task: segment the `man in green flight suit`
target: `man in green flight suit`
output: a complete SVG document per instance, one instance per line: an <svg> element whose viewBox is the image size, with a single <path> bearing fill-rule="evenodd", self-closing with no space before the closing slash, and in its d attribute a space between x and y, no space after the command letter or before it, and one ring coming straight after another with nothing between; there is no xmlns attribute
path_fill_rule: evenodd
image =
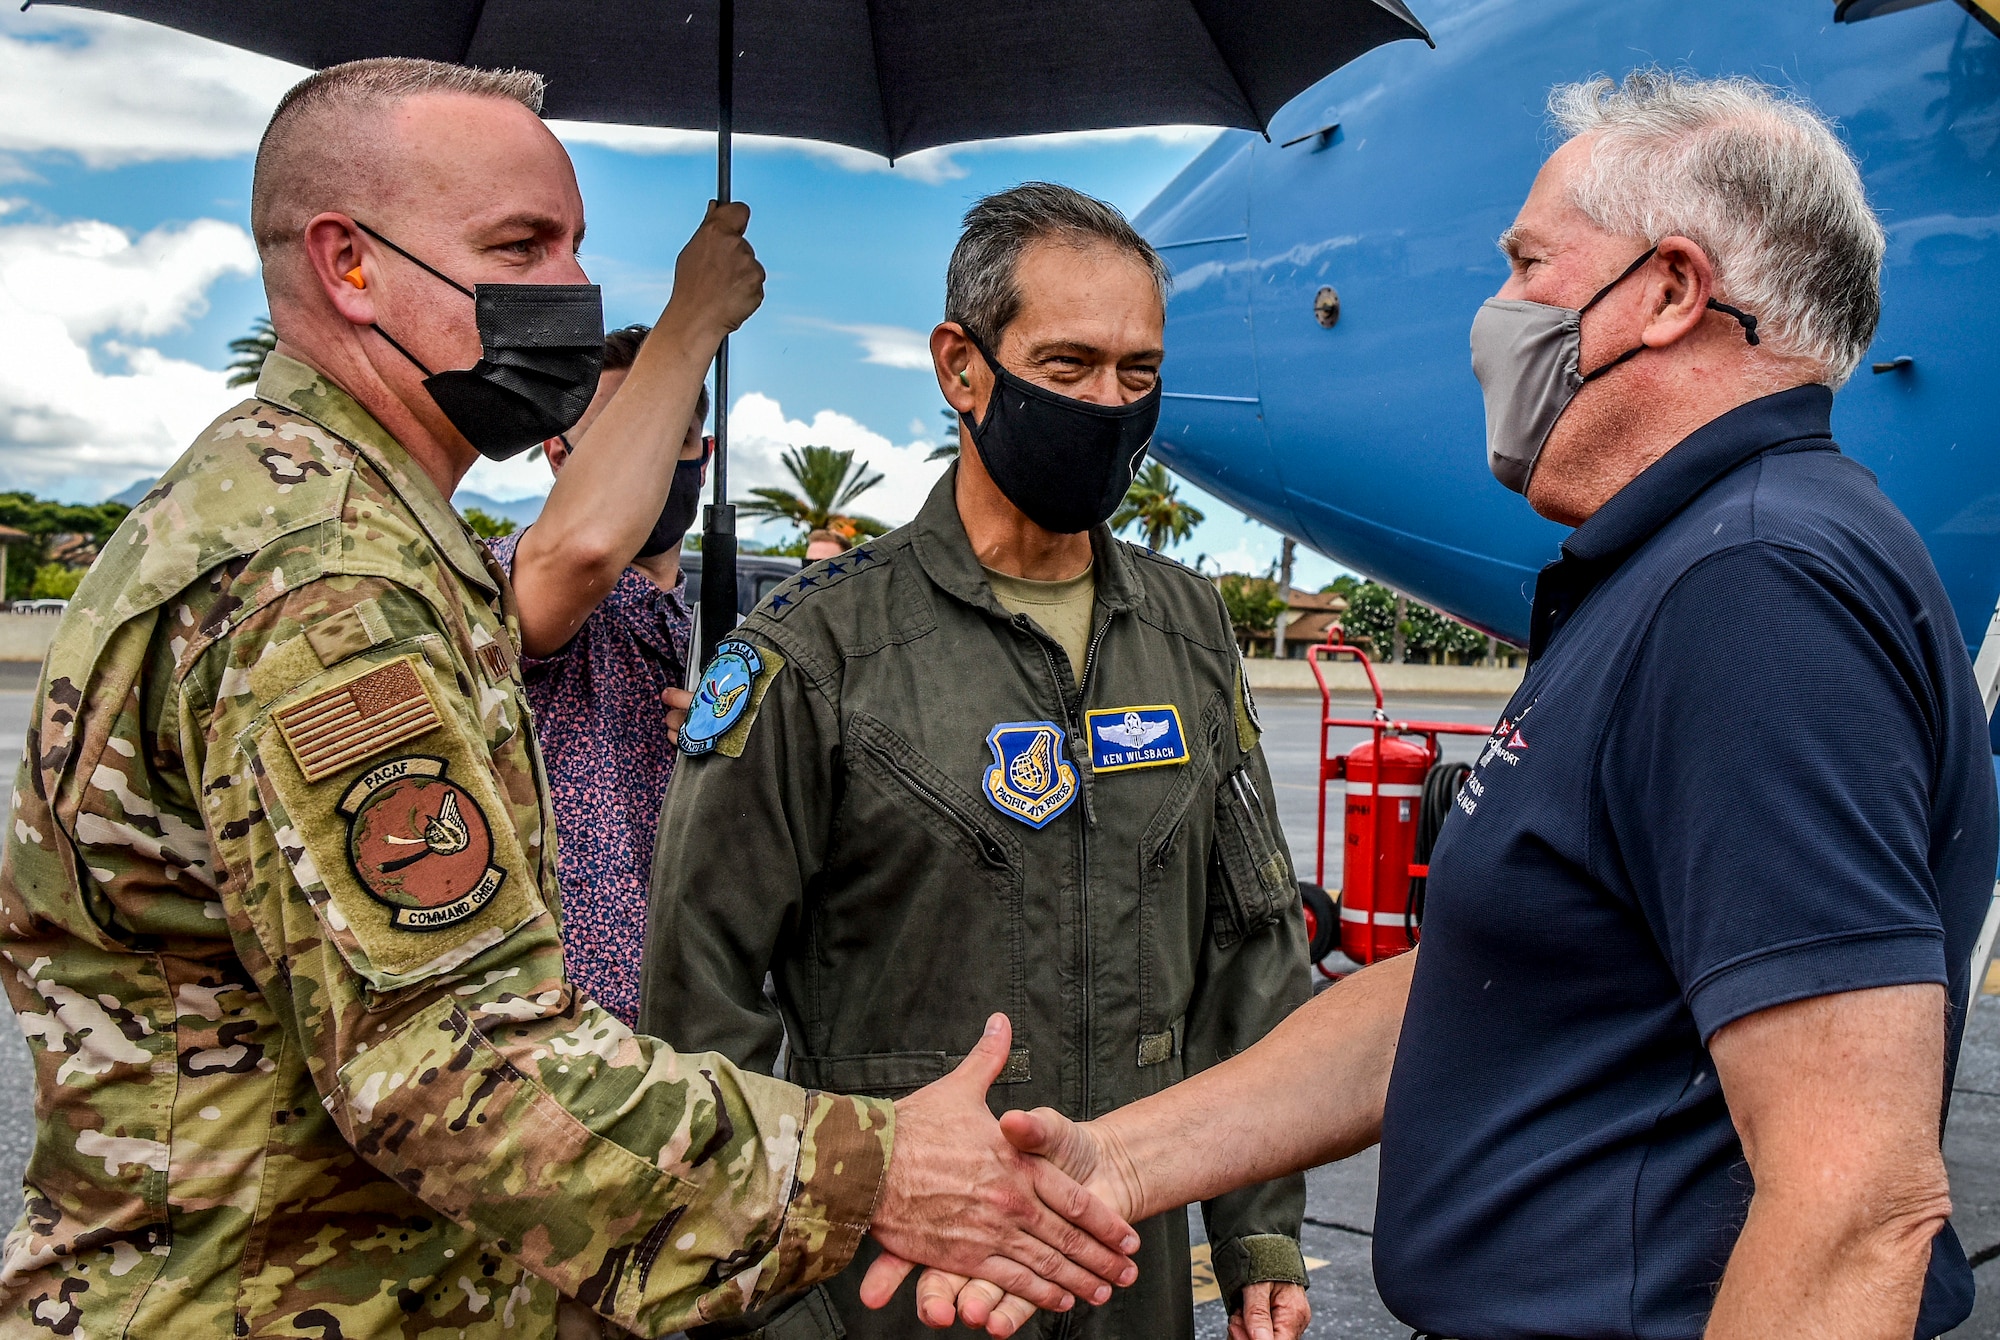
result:
<svg viewBox="0 0 2000 1340"><path fill-rule="evenodd" d="M1309 996L1302 913L1227 613L1212 583L1176 563L1114 539L1104 524L1128 488L1158 419L1166 268L1115 209L1063 187L1035 182L976 203L949 266L945 320L930 337L939 384L962 419L960 456L911 525L809 567L774 592L708 666L680 742L684 757L665 807L655 866L642 1023L767 1072L779 1061L794 1082L886 1096L907 1093L949 1071L970 1023L1000 1009L1017 1021L1012 1057L990 1097L995 1105L1097 1115L1153 1093L1254 1043ZM1310 1318L1298 1241L1304 1186L1296 1176L1221 1197L1204 1206L1217 1279L1233 1311L1252 1290L1291 1340ZM1141 1282L1102 1307L1030 1323L1053 1334L1144 1339L1192 1334L1188 1221L1178 1210L1142 1225ZM912 1308L860 1306L861 1258L809 1304L837 1312L854 1337L922 1335Z"/></svg>
<svg viewBox="0 0 2000 1340"><path fill-rule="evenodd" d="M567 156L539 119L539 76L388 59L330 68L286 95L260 147L251 210L279 342L251 399L213 424L112 536L70 607L46 663L0 866L0 955L36 1069L38 1127L22 1213L0 1260L0 1331L100 1337L542 1337L596 1334L601 1317L648 1336L735 1314L841 1269L865 1232L897 1251L965 1260L1054 1298L1109 1296L1130 1231L1049 1166L1000 1153L983 1083L1007 1064L1007 1023L994 1018L966 1068L901 1106L802 1089L636 1035L564 981L550 801L519 681L512 591L446 501L477 455L507 456L575 423L596 382L602 312L575 259L583 211ZM711 352L761 301L763 273L743 238L747 210L714 208L682 256L651 383L624 392L678 399L684 424Z"/></svg>

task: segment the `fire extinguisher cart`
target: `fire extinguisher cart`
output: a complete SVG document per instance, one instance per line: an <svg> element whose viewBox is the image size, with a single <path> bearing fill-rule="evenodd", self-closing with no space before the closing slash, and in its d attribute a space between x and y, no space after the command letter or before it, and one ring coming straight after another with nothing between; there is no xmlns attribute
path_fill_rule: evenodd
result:
<svg viewBox="0 0 2000 1340"><path fill-rule="evenodd" d="M1319 962L1337 946L1352 961L1365 965L1413 948L1418 939L1431 845L1469 768L1463 763L1443 763L1440 735L1488 736L1489 728L1465 723L1398 720L1387 715L1380 683L1369 657L1358 648L1336 640L1341 630L1329 630L1329 641L1309 647L1308 660L1322 697L1316 880L1301 883L1313 961L1327 977L1338 977ZM1364 670L1373 693L1374 709L1370 718L1337 717L1322 663L1350 658ZM1325 867L1328 787L1341 782L1345 796L1343 886L1337 893L1326 890ZM1344 754L1330 755L1331 732L1338 727L1369 730L1371 738Z"/></svg>

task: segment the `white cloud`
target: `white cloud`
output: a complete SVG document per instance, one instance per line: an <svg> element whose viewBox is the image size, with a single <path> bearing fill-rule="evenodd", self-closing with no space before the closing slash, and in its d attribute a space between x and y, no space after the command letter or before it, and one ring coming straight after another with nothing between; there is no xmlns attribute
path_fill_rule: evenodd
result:
<svg viewBox="0 0 2000 1340"><path fill-rule="evenodd" d="M736 497L746 496L751 488L767 486L794 487L781 462L784 449L811 444L855 451L857 459L884 475L884 481L857 501L855 510L895 526L913 518L947 463L925 461L935 442L920 437L899 445L848 416L829 409L818 410L809 421L786 417L780 402L758 392L739 397L730 418L731 492ZM776 528L764 538L777 538Z"/></svg>
<svg viewBox="0 0 2000 1340"><path fill-rule="evenodd" d="M779 401L755 391L737 398L729 422L729 472L731 497L741 500L754 488L770 486L796 489L781 460L786 449L810 444L855 451L857 459L885 478L854 505L857 511L895 526L913 518L948 462L925 460L935 444L920 421L911 422L912 440L900 445L847 415L823 408L808 420L788 417ZM481 460L475 465L459 487L502 500L546 494L552 480L539 451L502 463ZM771 542L789 535L785 528L772 524L752 538Z"/></svg>
<svg viewBox="0 0 2000 1340"><path fill-rule="evenodd" d="M1235 545L1225 551L1200 555L1205 561L1201 565L1203 569L1231 573L1246 573L1261 576L1269 574L1275 561L1276 537L1267 531L1262 535L1239 539ZM1192 563L1196 560L1183 556L1183 560Z"/></svg>
<svg viewBox="0 0 2000 1340"><path fill-rule="evenodd" d="M158 229L136 238L111 225L95 221L0 227L0 471L14 487L90 481L105 492L169 464L206 423L240 397L221 372L171 357L126 337L157 337L206 312L208 289L224 275L254 273L256 256L242 229L209 219L183 227Z"/></svg>
<svg viewBox="0 0 2000 1340"><path fill-rule="evenodd" d="M86 340L114 330L130 335L158 337L206 311L206 290L223 275L254 273L257 259L250 237L239 226L203 218L182 227L161 227L136 239L112 224L87 220L58 225L17 225L0 229L0 287L25 309L59 316L73 340Z"/></svg>
<svg viewBox="0 0 2000 1340"><path fill-rule="evenodd" d="M279 97L307 72L301 68L134 19L72 10L39 10L7 15L0 29L0 150L20 152L62 151L75 154L93 168L154 159L223 158L252 152Z"/></svg>
<svg viewBox="0 0 2000 1340"><path fill-rule="evenodd" d="M844 324L812 318L794 317L797 323L852 336L862 345L865 362L903 369L929 371L932 367L928 333L900 326L875 324Z"/></svg>
<svg viewBox="0 0 2000 1340"><path fill-rule="evenodd" d="M500 501L511 501L531 496L545 496L551 487L553 476L543 452L538 447L504 462L479 458L459 484L459 491L480 493Z"/></svg>

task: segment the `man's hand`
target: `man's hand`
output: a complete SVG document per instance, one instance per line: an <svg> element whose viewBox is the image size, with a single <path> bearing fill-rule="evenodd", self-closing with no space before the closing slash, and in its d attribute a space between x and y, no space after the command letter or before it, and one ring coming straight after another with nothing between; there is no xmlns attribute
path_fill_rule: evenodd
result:
<svg viewBox="0 0 2000 1340"><path fill-rule="evenodd" d="M1047 1160L1082 1184L1095 1198L1129 1220L1132 1206L1142 1203L1138 1180L1126 1171L1129 1166L1115 1147L1109 1151L1093 1125L1075 1123L1053 1109L1044 1108L1031 1112L1009 1111L999 1122L1003 1133L1018 1150ZM1037 1305L1018 1291L1004 1290L994 1281L934 1268L924 1271L917 1288L918 1319L935 1328L950 1326L955 1319L999 1338L1013 1335L1032 1315ZM869 1307L886 1306L913 1266L909 1261L885 1251L869 1268L859 1293Z"/></svg>
<svg viewBox="0 0 2000 1340"><path fill-rule="evenodd" d="M1237 1308L1230 1315L1228 1340L1298 1340L1311 1320L1312 1310L1305 1289L1293 1282L1251 1283L1245 1287Z"/></svg>
<svg viewBox="0 0 2000 1340"><path fill-rule="evenodd" d="M995 1014L978 1045L956 1071L896 1104L895 1146L871 1230L890 1262L918 1261L991 1282L1034 1307L1067 1311L1078 1294L1097 1304L1136 1278L1137 1268L1126 1255L1139 1245L1132 1227L1048 1160L1024 1154L1006 1138L985 1104L986 1091L1008 1061L1012 1030L1006 1016ZM879 1308L910 1268L904 1264L885 1289L871 1292L878 1270L872 1267L862 1292L863 1301Z"/></svg>
<svg viewBox="0 0 2000 1340"><path fill-rule="evenodd" d="M1299 1009L1255 1046L1166 1090L1083 1125L1049 1109L1005 1114L1000 1127L1018 1150L1043 1156L1083 1184L1129 1222L1255 1183L1350 1156L1378 1141L1388 1082L1418 952L1399 955L1357 972ZM918 1316L929 1326L948 1326L956 1318L998 1337L1011 1335L1033 1312L1033 1301L945 1271L928 1271L918 1285ZM907 1258L885 1252L864 1278L860 1297L872 1308L885 1305L912 1268Z"/></svg>
<svg viewBox="0 0 2000 1340"><path fill-rule="evenodd" d="M676 259L674 290L661 324L679 309L695 326L725 334L737 330L762 303L766 273L745 236L750 216L749 206L740 202L719 205L711 200L704 220Z"/></svg>
<svg viewBox="0 0 2000 1340"><path fill-rule="evenodd" d="M661 700L666 709L666 720L669 743L677 745L680 730L687 720L692 705L692 692L681 688L668 687L661 692Z"/></svg>

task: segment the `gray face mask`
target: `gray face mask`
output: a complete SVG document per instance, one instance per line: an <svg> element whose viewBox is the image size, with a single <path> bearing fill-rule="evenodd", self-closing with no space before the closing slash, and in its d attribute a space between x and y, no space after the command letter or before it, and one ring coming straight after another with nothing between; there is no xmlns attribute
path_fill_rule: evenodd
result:
<svg viewBox="0 0 2000 1340"><path fill-rule="evenodd" d="M1647 250L1578 310L1525 300L1489 299L1481 306L1471 329L1472 366L1484 394L1489 469L1504 486L1525 496L1541 451L1559 418L1583 386L1646 350L1643 343L1585 374L1580 368L1581 322L1583 315L1653 257L1658 247ZM1757 318L1712 299L1706 305L1741 322L1748 344L1758 345Z"/></svg>

